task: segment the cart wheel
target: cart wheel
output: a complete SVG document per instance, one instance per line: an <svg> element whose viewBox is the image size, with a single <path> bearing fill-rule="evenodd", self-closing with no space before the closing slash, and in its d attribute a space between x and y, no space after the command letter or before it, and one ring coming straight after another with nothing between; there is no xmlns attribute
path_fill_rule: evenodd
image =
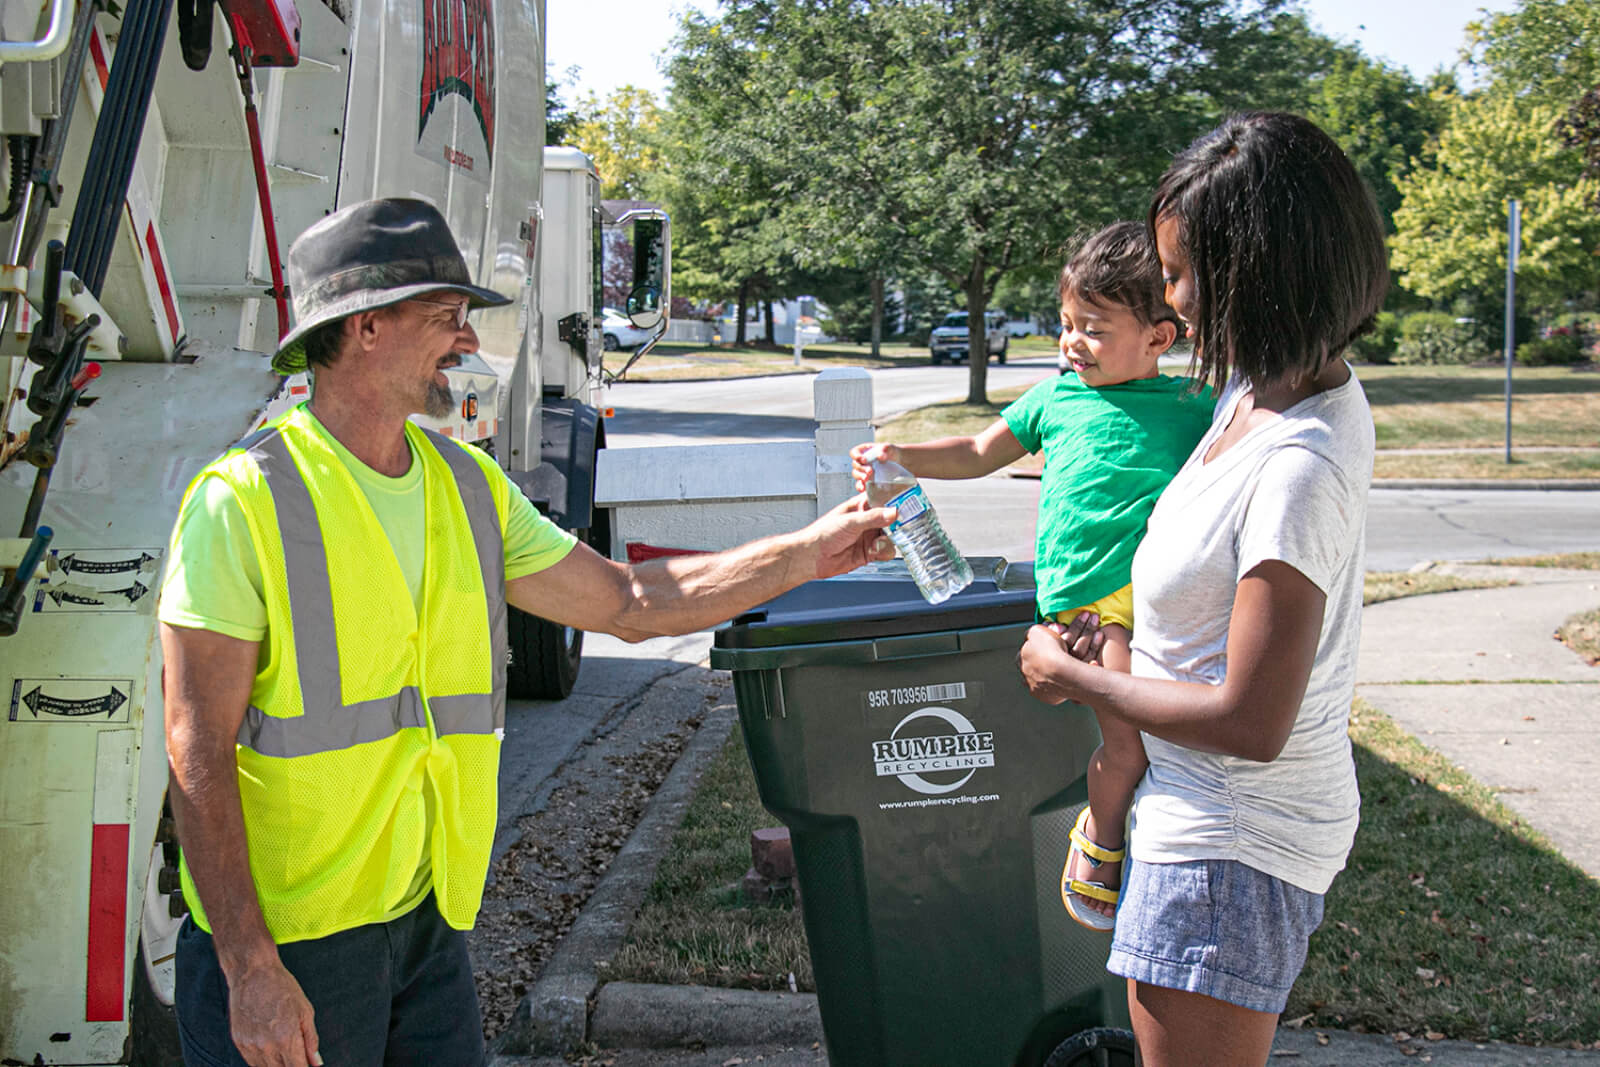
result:
<svg viewBox="0 0 1600 1067"><path fill-rule="evenodd" d="M1125 1030L1110 1028L1093 1028L1076 1033L1058 1045L1044 1062L1043 1067L1135 1067L1135 1047L1134 1034Z"/></svg>

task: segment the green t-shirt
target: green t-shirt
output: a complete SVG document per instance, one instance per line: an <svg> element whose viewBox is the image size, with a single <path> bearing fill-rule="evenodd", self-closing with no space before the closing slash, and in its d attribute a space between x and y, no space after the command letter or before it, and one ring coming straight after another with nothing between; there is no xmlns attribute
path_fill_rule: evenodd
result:
<svg viewBox="0 0 1600 1067"><path fill-rule="evenodd" d="M210 630L245 641L262 641L261 656L267 656L267 615L259 564L244 513L231 487L219 476L207 475L189 496L173 531L160 600L159 619L169 625ZM385 477L356 458L312 416L307 421L329 444L361 488L388 540L414 599L420 607L424 562L425 504L421 464L414 459L404 476ZM507 511L502 531L507 581L535 573L560 561L570 552L577 539L544 517L514 485L509 487ZM431 858L423 849L420 864L395 915L404 914L418 905L431 889ZM424 790L427 806L424 839L432 830L434 791Z"/></svg>
<svg viewBox="0 0 1600 1067"><path fill-rule="evenodd" d="M259 641L267 635L267 615L256 553L242 509L230 486L218 476L206 476L190 495L175 527L162 588L159 619L171 625L205 629L248 641ZM332 448L360 486L388 539L415 601L420 604L424 558L425 508L421 465L414 461L405 474L391 479L360 462L313 417L306 420ZM506 579L510 580L540 571L565 558L577 539L542 516L520 491L511 485L503 532Z"/></svg>
<svg viewBox="0 0 1600 1067"><path fill-rule="evenodd" d="M1209 387L1195 394L1192 379L1165 375L1097 388L1084 385L1076 375L1064 374L1038 384L1004 410L1002 416L1024 449L1044 456L1037 536L1035 571L1038 611L1046 617L1094 602L1129 585L1132 559L1156 500L1212 423L1214 399Z"/></svg>

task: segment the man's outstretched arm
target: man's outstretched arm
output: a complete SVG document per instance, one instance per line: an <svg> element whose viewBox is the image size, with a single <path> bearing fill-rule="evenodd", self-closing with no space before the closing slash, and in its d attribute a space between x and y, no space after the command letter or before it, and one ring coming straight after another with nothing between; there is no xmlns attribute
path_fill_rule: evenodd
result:
<svg viewBox="0 0 1600 1067"><path fill-rule="evenodd" d="M894 550L883 530L894 517L894 509L866 507L863 496L844 503L800 530L754 541L722 552L657 560L633 566L608 560L581 544L556 565L507 583L508 600L517 608L549 620L592 632L607 632L633 642L656 636L696 632L728 619L805 582L844 573L871 561L893 558Z"/></svg>

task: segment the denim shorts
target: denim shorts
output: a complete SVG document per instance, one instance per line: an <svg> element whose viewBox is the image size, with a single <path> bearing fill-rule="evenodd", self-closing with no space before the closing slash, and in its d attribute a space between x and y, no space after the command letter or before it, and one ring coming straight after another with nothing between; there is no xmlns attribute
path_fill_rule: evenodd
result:
<svg viewBox="0 0 1600 1067"><path fill-rule="evenodd" d="M1144 983L1206 995L1254 1011L1280 1013L1305 962L1309 937L1323 919L1324 898L1233 860L1207 860L1170 863L1146 863L1133 860L1127 866L1107 969L1112 973Z"/></svg>

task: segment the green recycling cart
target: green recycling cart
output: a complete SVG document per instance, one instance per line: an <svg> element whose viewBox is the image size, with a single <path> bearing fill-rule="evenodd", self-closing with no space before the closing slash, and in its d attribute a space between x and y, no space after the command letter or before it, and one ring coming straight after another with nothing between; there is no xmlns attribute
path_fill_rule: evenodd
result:
<svg viewBox="0 0 1600 1067"><path fill-rule="evenodd" d="M1078 705L1048 706L1029 695L1015 661L1035 613L1032 570L994 559L973 559L974 584L937 607L923 601L901 563L873 565L841 578L811 582L737 619L716 632L711 664L732 671L743 732L763 803L791 832L830 1063L842 1067L1133 1064L1127 1024L1124 983L1104 972L1110 937L1072 922L1062 903L1060 881L1074 818L1086 801L1085 769L1100 737L1091 711Z"/></svg>

